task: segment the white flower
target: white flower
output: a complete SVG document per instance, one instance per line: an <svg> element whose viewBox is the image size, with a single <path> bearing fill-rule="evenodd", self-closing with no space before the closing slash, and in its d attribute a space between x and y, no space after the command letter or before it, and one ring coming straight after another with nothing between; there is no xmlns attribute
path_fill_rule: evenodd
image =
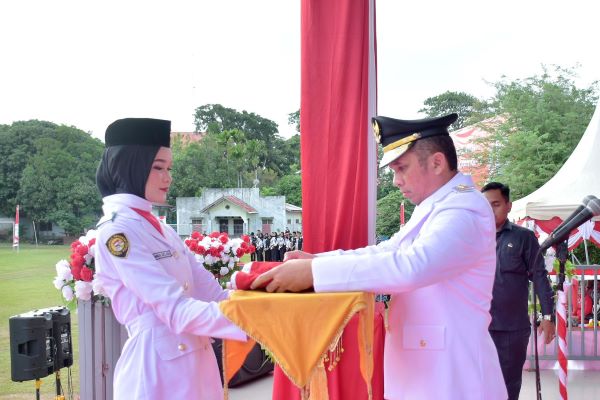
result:
<svg viewBox="0 0 600 400"><path fill-rule="evenodd" d="M56 289L61 290L64 285L66 282L65 280L60 277L55 277L55 280L54 278L53 283Z"/></svg>
<svg viewBox="0 0 600 400"><path fill-rule="evenodd" d="M65 260L60 260L56 265L57 278L60 278L66 281L69 281L73 279L69 263Z"/></svg>
<svg viewBox="0 0 600 400"><path fill-rule="evenodd" d="M64 285L61 290L64 298L65 298L65 300L69 301L73 300L74 296L74 294L72 288L68 285Z"/></svg>
<svg viewBox="0 0 600 400"><path fill-rule="evenodd" d="M209 265L209 266L214 264L217 260L212 256L210 255L206 255L204 260L204 264Z"/></svg>
<svg viewBox="0 0 600 400"><path fill-rule="evenodd" d="M204 263L205 261L205 259L203 255L199 254L196 254L194 255L197 262L198 261L200 263Z"/></svg>
<svg viewBox="0 0 600 400"><path fill-rule="evenodd" d="M106 293L104 291L104 289L100 281L100 280L95 277L92 282L92 289L95 295L106 295Z"/></svg>
<svg viewBox="0 0 600 400"><path fill-rule="evenodd" d="M77 298L86 301L84 300L89 300L91 299L92 289L92 285L90 282L80 281L76 281L75 284L75 294Z"/></svg>
<svg viewBox="0 0 600 400"><path fill-rule="evenodd" d="M90 266L93 259L93 256L88 253L84 256L84 260L86 265Z"/></svg>
<svg viewBox="0 0 600 400"><path fill-rule="evenodd" d="M224 276L225 275L229 273L229 268L225 267L221 267L220 271L220 275Z"/></svg>
<svg viewBox="0 0 600 400"><path fill-rule="evenodd" d="M235 262L237 261L233 258L229 260L228 265L229 269L233 269L235 266Z"/></svg>
<svg viewBox="0 0 600 400"><path fill-rule="evenodd" d="M82 236L78 239L81 244L88 246L90 241L90 240L96 237L96 230L89 230L86 234L85 236Z"/></svg>
<svg viewBox="0 0 600 400"><path fill-rule="evenodd" d="M228 254L224 254L222 257L222 262L225 263L229 263L230 259L230 256Z"/></svg>
<svg viewBox="0 0 600 400"><path fill-rule="evenodd" d="M95 246L95 244L90 247L89 247L88 251L88 255L92 256L90 257L95 257L96 244Z"/></svg>

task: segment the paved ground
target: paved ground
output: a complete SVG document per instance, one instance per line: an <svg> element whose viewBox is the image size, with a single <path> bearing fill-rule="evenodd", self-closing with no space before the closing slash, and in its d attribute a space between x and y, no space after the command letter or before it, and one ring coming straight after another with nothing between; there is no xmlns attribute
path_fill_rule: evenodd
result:
<svg viewBox="0 0 600 400"><path fill-rule="evenodd" d="M570 399L577 400L600 399L600 371L580 371L569 371L569 375L568 394ZM271 400L272 376L267 376L256 381L247 384L241 387L230 389L230 400ZM541 370L541 376L542 396L543 400L560 400L558 389L558 379L555 371L551 370ZM523 385L520 398L522 400L536 400L535 379L535 372L523 371Z"/></svg>

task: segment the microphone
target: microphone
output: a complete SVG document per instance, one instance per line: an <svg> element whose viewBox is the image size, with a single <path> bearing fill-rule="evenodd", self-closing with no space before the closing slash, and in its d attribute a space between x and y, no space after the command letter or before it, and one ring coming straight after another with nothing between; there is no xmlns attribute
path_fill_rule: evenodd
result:
<svg viewBox="0 0 600 400"><path fill-rule="evenodd" d="M588 204L591 200L596 199L597 199L594 195L589 195L585 197L584 198L579 206L567 217L554 229L554 232L558 231L558 230L563 228L566 223L568 222L583 210Z"/></svg>
<svg viewBox="0 0 600 400"><path fill-rule="evenodd" d="M600 215L600 200L596 198L592 198L588 202L582 209L580 212L573 216L572 214L558 227L551 234L542 244L540 247L540 253L557 243L564 241L572 230L578 227L593 217Z"/></svg>

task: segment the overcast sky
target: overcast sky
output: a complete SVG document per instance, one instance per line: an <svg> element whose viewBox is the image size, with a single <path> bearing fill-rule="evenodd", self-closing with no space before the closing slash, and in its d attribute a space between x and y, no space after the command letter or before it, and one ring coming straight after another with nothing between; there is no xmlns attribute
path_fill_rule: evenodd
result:
<svg viewBox="0 0 600 400"><path fill-rule="evenodd" d="M50 1L2 0L0 4L0 125L19 120L37 119L76 126L102 139L107 125L115 119L130 116L143 116L170 119L174 131L192 131L194 108L209 103L219 103L227 107L253 112L278 122L281 135L288 137L294 128L287 125L287 115L300 107L300 0L136 1ZM467 92L483 99L494 93L486 81L496 81L504 74L510 78L524 78L541 72L541 64L569 67L579 63L580 87L600 79L599 30L600 1L541 1L505 0L501 2L421 0L378 0L377 5L378 74L378 114L401 118L416 118L424 100L448 90Z"/></svg>

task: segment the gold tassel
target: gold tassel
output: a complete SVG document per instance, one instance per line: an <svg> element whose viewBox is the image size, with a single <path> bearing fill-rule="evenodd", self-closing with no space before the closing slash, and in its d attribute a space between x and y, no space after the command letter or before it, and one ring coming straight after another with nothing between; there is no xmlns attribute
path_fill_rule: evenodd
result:
<svg viewBox="0 0 600 400"><path fill-rule="evenodd" d="M226 363L226 348L225 339L222 339L222 346L221 351L222 363L223 385L223 395L224 400L228 400L229 399L228 394L228 385Z"/></svg>
<svg viewBox="0 0 600 400"><path fill-rule="evenodd" d="M308 400L329 400L328 392L327 377L323 361L320 361L317 367L310 380L308 394Z"/></svg>

